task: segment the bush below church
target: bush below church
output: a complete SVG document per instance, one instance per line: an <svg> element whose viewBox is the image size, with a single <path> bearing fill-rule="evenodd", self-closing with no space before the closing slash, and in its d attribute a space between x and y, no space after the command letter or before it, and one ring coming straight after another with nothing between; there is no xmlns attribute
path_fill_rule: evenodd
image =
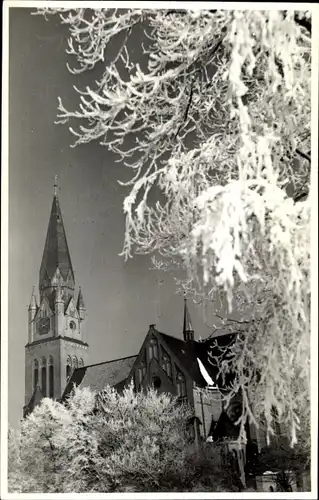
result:
<svg viewBox="0 0 319 500"><path fill-rule="evenodd" d="M110 388L97 395L87 389L76 388L65 405L47 398L22 422L20 434L15 441L9 435L9 491L23 493L43 493L151 491L225 491L221 472L213 458L204 460L198 453L192 440L187 425L192 414L187 407L176 404L176 400L168 395L159 395L151 389L147 394L135 393L131 386L121 394Z"/></svg>

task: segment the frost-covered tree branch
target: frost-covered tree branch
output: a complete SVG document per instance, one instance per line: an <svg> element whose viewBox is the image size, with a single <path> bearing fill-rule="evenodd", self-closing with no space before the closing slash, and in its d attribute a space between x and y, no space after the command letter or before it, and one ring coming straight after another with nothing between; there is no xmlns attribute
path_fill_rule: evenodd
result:
<svg viewBox="0 0 319 500"><path fill-rule="evenodd" d="M311 16L309 11L154 10L74 9L44 9L39 14L59 14L62 23L69 28L68 52L74 59L73 72L82 72L101 66L101 79L85 89L78 89L79 108L71 112L59 98L58 122L69 124L77 146L95 140L118 155L132 173L123 207L126 218L126 227L123 254L127 259L134 252L151 253L185 268L192 287L204 298L212 299L218 293L225 293L231 310L234 295L243 313L247 310L254 329L236 341L233 347L234 356L221 366L222 371L232 370L236 375L232 392L242 392L244 400L243 421L256 413L264 416L270 431L272 427L272 408L286 421L293 444L296 440L300 412L309 410L310 272L310 196L303 196L303 203L298 203L300 192L306 193L310 190L311 35ZM141 54L135 55L134 39L143 40ZM106 57L110 43L116 47L114 59Z"/></svg>

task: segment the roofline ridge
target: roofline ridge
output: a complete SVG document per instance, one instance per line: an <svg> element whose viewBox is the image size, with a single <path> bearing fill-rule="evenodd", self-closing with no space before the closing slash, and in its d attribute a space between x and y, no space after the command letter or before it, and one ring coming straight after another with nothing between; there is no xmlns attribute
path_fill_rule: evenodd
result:
<svg viewBox="0 0 319 500"><path fill-rule="evenodd" d="M79 369L87 368L104 364L107 364L113 362L127 359L135 357L136 359L137 355L137 354L135 355L128 356L121 358L113 359L108 361L104 361L102 362L96 363L89 365L84 365L86 366L76 368L76 370L81 370Z"/></svg>
<svg viewBox="0 0 319 500"><path fill-rule="evenodd" d="M158 331L159 334L164 335L171 338L178 340L184 343L186 343L185 340L179 337L174 337L176 336L171 335L161 332ZM200 343L195 338L193 342Z"/></svg>

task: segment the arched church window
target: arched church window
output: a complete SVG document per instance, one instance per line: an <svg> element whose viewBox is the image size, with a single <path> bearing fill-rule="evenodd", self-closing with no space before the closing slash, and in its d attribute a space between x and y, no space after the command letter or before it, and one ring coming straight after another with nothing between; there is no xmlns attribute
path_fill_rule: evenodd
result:
<svg viewBox="0 0 319 500"><path fill-rule="evenodd" d="M148 349L149 355L149 357L150 361L153 357L158 360L159 359L158 352L158 342L156 338L152 338L149 343Z"/></svg>
<svg viewBox="0 0 319 500"><path fill-rule="evenodd" d="M186 383L184 375L179 371L177 371L176 382L177 389L177 393L179 397L183 397L186 396Z"/></svg>
<svg viewBox="0 0 319 500"><path fill-rule="evenodd" d="M79 361L79 367L83 367L84 366L84 362L82 358L80 358Z"/></svg>
<svg viewBox="0 0 319 500"><path fill-rule="evenodd" d="M138 369L137 376L138 374L138 380L139 384L141 384L146 374L146 368L145 363L142 362Z"/></svg>
<svg viewBox="0 0 319 500"><path fill-rule="evenodd" d="M47 358L43 357L41 359L41 390L44 397L46 397L47 393L47 372L46 359Z"/></svg>
<svg viewBox="0 0 319 500"><path fill-rule="evenodd" d="M155 389L159 389L161 386L161 380L158 376L154 376L152 380L153 388Z"/></svg>
<svg viewBox="0 0 319 500"><path fill-rule="evenodd" d="M161 348L162 352L162 367L163 369L170 378L172 377L172 366L170 357L167 353L163 348Z"/></svg>
<svg viewBox="0 0 319 500"><path fill-rule="evenodd" d="M240 401L235 399L233 399L229 404L227 407L226 411L227 415L232 422L234 423L240 418L242 411L242 405Z"/></svg>
<svg viewBox="0 0 319 500"><path fill-rule="evenodd" d="M66 366L66 379L68 380L71 374L71 363L72 365L71 357L69 356L67 357Z"/></svg>
<svg viewBox="0 0 319 500"><path fill-rule="evenodd" d="M52 398L54 397L54 366L53 357L51 356L50 355L48 363L49 367L49 397Z"/></svg>
<svg viewBox="0 0 319 500"><path fill-rule="evenodd" d="M78 368L78 360L76 356L73 356L72 359L72 368L74 369Z"/></svg>
<svg viewBox="0 0 319 500"><path fill-rule="evenodd" d="M36 360L34 360L33 365L33 388L34 390L38 383L39 373L39 368L38 361Z"/></svg>

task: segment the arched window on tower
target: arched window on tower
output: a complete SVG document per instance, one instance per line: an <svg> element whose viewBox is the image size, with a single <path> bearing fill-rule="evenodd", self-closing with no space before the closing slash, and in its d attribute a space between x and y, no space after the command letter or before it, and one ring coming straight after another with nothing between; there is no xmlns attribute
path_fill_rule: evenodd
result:
<svg viewBox="0 0 319 500"><path fill-rule="evenodd" d="M53 357L51 356L50 355L48 363L49 377L49 397L52 398L54 397L54 366Z"/></svg>
<svg viewBox="0 0 319 500"><path fill-rule="evenodd" d="M78 368L78 360L76 356L73 356L72 359L72 369L74 369Z"/></svg>
<svg viewBox="0 0 319 500"><path fill-rule="evenodd" d="M41 359L41 390L44 397L46 397L47 393L47 372L46 359L47 358L43 357Z"/></svg>
<svg viewBox="0 0 319 500"><path fill-rule="evenodd" d="M158 360L159 359L158 352L158 343L157 339L153 337L153 338L150 340L148 348L149 356L150 361L153 357Z"/></svg>
<svg viewBox="0 0 319 500"><path fill-rule="evenodd" d="M172 366L170 357L166 351L161 347L162 355L162 367L168 376L168 377L172 378Z"/></svg>
<svg viewBox="0 0 319 500"><path fill-rule="evenodd" d="M82 358L80 358L79 361L79 367L83 367L84 366L84 362Z"/></svg>
<svg viewBox="0 0 319 500"><path fill-rule="evenodd" d="M33 391L38 384L39 372L39 368L38 361L36 360L34 360L33 365Z"/></svg>
<svg viewBox="0 0 319 500"><path fill-rule="evenodd" d="M186 390L186 381L184 375L179 371L177 371L176 379L177 393L178 397L185 397L187 393Z"/></svg>
<svg viewBox="0 0 319 500"><path fill-rule="evenodd" d="M66 366L66 379L68 380L71 374L71 363L72 365L71 357L69 356L67 357Z"/></svg>

